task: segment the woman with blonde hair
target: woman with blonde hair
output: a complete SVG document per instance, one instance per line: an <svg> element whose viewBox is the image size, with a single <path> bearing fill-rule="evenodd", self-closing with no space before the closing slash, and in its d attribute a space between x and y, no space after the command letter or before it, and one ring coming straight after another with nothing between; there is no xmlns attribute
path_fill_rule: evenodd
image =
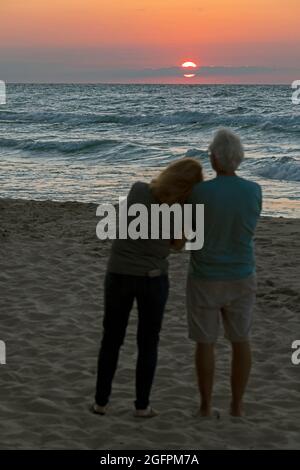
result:
<svg viewBox="0 0 300 470"><path fill-rule="evenodd" d="M149 399L157 362L159 335L169 288L168 273L168 257L172 244L176 248L175 240L163 239L161 235L159 239L114 239L108 263L104 287L104 308L103 335L99 355L95 402L92 407L93 412L102 415L106 414L111 391L113 378L117 367L119 351L125 337L128 320L134 301L137 300L138 318L137 338L138 354L136 369L136 388L135 417L153 417L157 414L150 406ZM203 180L201 164L192 158L184 158L172 163L165 169L149 184L145 182L136 182L132 187L128 195L127 202L128 208L133 204L143 204L150 214L152 204L166 204L171 205L175 203L184 204L190 194L194 184Z"/></svg>

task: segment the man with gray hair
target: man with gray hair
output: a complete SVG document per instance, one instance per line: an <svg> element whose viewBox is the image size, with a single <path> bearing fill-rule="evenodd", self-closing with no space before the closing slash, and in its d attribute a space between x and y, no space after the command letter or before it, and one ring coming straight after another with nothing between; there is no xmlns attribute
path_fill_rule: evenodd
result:
<svg viewBox="0 0 300 470"><path fill-rule="evenodd" d="M205 224L205 241L202 250L192 251L187 284L187 304L189 335L197 343L195 356L199 390L201 399L200 412L201 416L212 416L212 397L215 363L214 352L219 330L220 318L222 318L226 336L232 344L231 384L232 396L230 410L231 416L243 416L243 396L248 381L251 365L251 352L249 337L252 321L252 315L256 294L255 259L253 241L254 233L262 205L262 193L259 185L236 175L236 171L244 157L244 150L239 137L229 130L221 128L216 134L209 148L211 164L217 175L214 179L195 184L188 202L194 204L204 204Z"/></svg>

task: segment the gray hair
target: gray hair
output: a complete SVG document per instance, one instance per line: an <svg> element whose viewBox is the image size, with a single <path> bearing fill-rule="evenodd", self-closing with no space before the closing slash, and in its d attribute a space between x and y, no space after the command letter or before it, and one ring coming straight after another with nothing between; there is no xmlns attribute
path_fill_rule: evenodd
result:
<svg viewBox="0 0 300 470"><path fill-rule="evenodd" d="M218 130L214 137L214 138L209 147L210 152L215 158L217 162L220 169L224 171L234 171L237 169L244 158L244 151L243 146L240 139L238 135L228 129L223 128L223 129Z"/></svg>

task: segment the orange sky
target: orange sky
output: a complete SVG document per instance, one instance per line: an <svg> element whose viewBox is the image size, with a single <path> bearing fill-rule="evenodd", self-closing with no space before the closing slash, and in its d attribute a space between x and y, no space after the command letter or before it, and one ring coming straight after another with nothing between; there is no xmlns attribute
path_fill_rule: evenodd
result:
<svg viewBox="0 0 300 470"><path fill-rule="evenodd" d="M70 51L69 58L72 67L99 67L114 68L173 67L188 59L194 60L202 65L232 65L236 66L251 65L260 66L264 65L294 68L300 65L299 47L300 43L299 21L300 15L300 0L114 0L0 0L1 27L0 32L0 53L6 61L4 65L20 58L36 56L41 63L60 63L65 60L61 54L62 49ZM97 48L102 49L97 56Z"/></svg>

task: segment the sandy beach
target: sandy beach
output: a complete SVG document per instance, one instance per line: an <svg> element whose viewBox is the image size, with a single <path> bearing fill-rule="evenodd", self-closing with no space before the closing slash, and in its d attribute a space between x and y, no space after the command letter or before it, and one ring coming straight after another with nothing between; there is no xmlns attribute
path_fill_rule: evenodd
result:
<svg viewBox="0 0 300 470"><path fill-rule="evenodd" d="M256 242L258 281L258 295L253 332L253 369L245 401L247 417L240 419L229 418L228 411L230 397L229 376L229 345L221 335L218 342L215 399L215 406L222 413L219 420L202 420L194 416L198 405L198 399L193 360L193 345L187 337L185 306L185 284L189 253L184 252L171 255L170 264L171 291L161 336L159 365L152 395L152 404L161 414L152 420L138 421L132 415L134 389L136 310L133 311L114 386L110 413L104 417L92 415L88 409L93 400L97 357L102 327L103 300L102 286L110 243L96 239L96 206L92 204L41 202L0 199L0 291L0 340L5 341L7 350L6 365L0 365L0 449L292 449L300 449L300 367L291 364L291 343L300 337L300 219L262 218L257 231Z"/></svg>

